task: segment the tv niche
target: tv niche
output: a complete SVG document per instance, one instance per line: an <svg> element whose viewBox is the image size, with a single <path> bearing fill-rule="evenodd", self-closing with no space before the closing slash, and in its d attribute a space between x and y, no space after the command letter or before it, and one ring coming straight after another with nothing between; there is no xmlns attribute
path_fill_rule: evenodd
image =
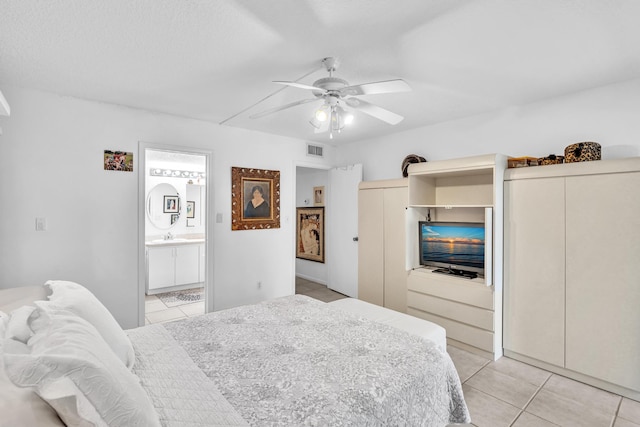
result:
<svg viewBox="0 0 640 427"><path fill-rule="evenodd" d="M439 222L419 221L419 244L420 264L424 266L438 267L432 272L458 276L471 279L485 274L485 224L469 222Z"/></svg>

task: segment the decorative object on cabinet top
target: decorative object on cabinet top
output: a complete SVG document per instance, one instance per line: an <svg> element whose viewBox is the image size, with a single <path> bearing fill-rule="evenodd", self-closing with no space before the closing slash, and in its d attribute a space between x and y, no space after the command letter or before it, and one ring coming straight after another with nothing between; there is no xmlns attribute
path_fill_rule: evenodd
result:
<svg viewBox="0 0 640 427"><path fill-rule="evenodd" d="M554 154L550 154L550 155L546 157L540 158L537 161L538 165L543 165L562 164L564 161L564 156L559 156Z"/></svg>
<svg viewBox="0 0 640 427"><path fill-rule="evenodd" d="M414 154L410 154L404 158L401 169L403 177L408 177L408 166L413 163L418 163L427 162L427 161L424 157Z"/></svg>
<svg viewBox="0 0 640 427"><path fill-rule="evenodd" d="M533 157L523 156L521 157L512 157L508 158L508 168L514 168L532 166L537 166L540 159Z"/></svg>
<svg viewBox="0 0 640 427"><path fill-rule="evenodd" d="M590 161L601 160L601 144L594 142L581 142L579 143L571 144L565 148L565 162L568 163Z"/></svg>

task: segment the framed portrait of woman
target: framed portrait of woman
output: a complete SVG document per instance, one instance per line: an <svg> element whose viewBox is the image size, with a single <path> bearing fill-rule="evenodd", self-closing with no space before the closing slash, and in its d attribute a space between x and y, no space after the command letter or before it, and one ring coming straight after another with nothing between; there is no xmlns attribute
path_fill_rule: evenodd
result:
<svg viewBox="0 0 640 427"><path fill-rule="evenodd" d="M300 206L297 210L297 234L296 257L299 258L317 262L324 263L325 256L324 255L324 207L306 208Z"/></svg>
<svg viewBox="0 0 640 427"><path fill-rule="evenodd" d="M232 230L270 229L280 227L280 171L237 167L232 167Z"/></svg>

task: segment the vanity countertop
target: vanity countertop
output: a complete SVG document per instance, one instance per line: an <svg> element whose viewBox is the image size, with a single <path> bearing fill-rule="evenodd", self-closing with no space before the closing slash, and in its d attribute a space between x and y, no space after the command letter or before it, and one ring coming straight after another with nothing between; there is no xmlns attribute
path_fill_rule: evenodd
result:
<svg viewBox="0 0 640 427"><path fill-rule="evenodd" d="M195 244L204 243L206 239L202 238L176 238L172 239L167 239L169 240L161 239L157 239L145 242L145 246L173 246Z"/></svg>

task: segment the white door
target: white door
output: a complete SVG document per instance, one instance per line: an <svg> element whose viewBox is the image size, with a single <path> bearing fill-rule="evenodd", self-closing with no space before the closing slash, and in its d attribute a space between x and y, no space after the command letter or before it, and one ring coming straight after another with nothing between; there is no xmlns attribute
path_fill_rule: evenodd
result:
<svg viewBox="0 0 640 427"><path fill-rule="evenodd" d="M362 179L362 164L358 164L349 166L331 169L329 173L328 198L326 213L326 230L325 243L328 274L328 288L332 289L350 297L357 298L358 288L358 187Z"/></svg>

